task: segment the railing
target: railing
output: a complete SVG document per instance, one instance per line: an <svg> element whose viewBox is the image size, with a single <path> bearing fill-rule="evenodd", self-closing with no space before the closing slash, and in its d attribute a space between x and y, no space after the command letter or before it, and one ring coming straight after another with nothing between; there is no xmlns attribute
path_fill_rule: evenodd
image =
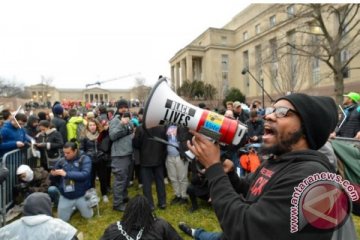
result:
<svg viewBox="0 0 360 240"><path fill-rule="evenodd" d="M0 213L1 211L0 220L0 226L6 225L6 214L9 209L14 205L13 192L14 187L17 183L16 171L18 167L22 164L26 164L33 168L36 164L36 162L30 160L27 156L27 149L17 149L6 153L2 159L2 165L9 169L9 174L5 181L0 185L0 194L1 192L0 201Z"/></svg>

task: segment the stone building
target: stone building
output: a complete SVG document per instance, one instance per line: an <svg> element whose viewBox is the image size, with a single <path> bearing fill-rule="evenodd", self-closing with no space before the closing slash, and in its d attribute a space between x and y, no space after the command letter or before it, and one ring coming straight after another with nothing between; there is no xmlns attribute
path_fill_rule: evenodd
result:
<svg viewBox="0 0 360 240"><path fill-rule="evenodd" d="M279 96L291 92L305 92L317 95L327 95L335 97L333 75L331 70L325 63L314 57L302 57L295 52L290 56L280 55L287 51L296 51L288 47L284 47L286 43L307 44L311 41L316 41L316 35L312 35L313 39L300 39L294 32L301 30L314 31L318 30L309 20L304 18L300 19L292 17L300 10L301 5L289 4L251 4L237 15L222 28L210 28L206 30L189 44L180 50L170 59L172 87L176 90L185 80L192 81L203 81L211 84L218 89L218 99L222 99L228 90L234 86L246 95L248 104L255 99L261 100L263 94L266 106L270 103L268 95L275 99ZM343 73L344 77L345 92L350 91L360 91L360 56L356 56ZM348 60L357 49L347 49L340 53L342 60ZM337 26L336 19L326 19L326 22L334 32ZM359 19L360 15L354 17Z"/></svg>
<svg viewBox="0 0 360 240"><path fill-rule="evenodd" d="M131 89L104 89L99 87L80 89L61 88L57 88L40 83L35 85L25 87L25 91L27 91L32 101L42 103L50 102L50 104L56 101L76 101L88 103L104 103L115 102L122 98L129 100L139 99L143 101L145 100L144 98L150 90L150 88L145 86L136 87Z"/></svg>

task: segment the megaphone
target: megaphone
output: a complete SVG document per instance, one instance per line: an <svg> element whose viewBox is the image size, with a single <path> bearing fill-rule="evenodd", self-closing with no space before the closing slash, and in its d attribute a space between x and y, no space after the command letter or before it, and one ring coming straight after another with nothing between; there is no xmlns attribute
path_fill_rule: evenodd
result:
<svg viewBox="0 0 360 240"><path fill-rule="evenodd" d="M160 78L152 89L144 109L143 120L143 127L146 129L162 125L173 124L186 127L202 134L218 142L237 145L245 135L247 128L236 120L230 119L214 112L199 108L185 101L169 88L166 78Z"/></svg>

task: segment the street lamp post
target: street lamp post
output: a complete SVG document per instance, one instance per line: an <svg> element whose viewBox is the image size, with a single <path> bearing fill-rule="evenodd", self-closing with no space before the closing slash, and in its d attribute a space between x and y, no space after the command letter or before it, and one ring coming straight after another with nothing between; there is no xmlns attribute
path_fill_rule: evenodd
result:
<svg viewBox="0 0 360 240"><path fill-rule="evenodd" d="M271 102L275 102L274 101L272 98L264 88L264 80L265 79L261 78L261 83L257 80L249 70L248 68L244 68L241 73L243 74L241 75L245 75L246 73L250 73L249 74L256 82L260 87L262 90L262 98L263 108L265 108L264 95L265 94L266 94L268 98L269 98Z"/></svg>

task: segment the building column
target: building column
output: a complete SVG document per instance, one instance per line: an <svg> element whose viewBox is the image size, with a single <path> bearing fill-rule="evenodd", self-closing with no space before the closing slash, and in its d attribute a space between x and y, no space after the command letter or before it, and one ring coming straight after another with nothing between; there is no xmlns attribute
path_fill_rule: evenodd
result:
<svg viewBox="0 0 360 240"><path fill-rule="evenodd" d="M171 76L171 85L174 91L175 89L175 92L178 86L176 85L175 72L174 73L175 69L175 67L173 64L171 67L171 74L170 72Z"/></svg>
<svg viewBox="0 0 360 240"><path fill-rule="evenodd" d="M193 70L192 61L192 57L193 56L190 55L186 56L186 79L187 79L191 82L193 82L194 78L193 77Z"/></svg>
<svg viewBox="0 0 360 240"><path fill-rule="evenodd" d="M185 81L190 79L187 79L186 68L186 59L182 59L180 62L181 74L181 82L184 82Z"/></svg>
<svg viewBox="0 0 360 240"><path fill-rule="evenodd" d="M175 78L176 82L175 84L177 87L176 91L179 87L181 87L180 72L180 63L176 63L175 68L175 72L176 76Z"/></svg>

